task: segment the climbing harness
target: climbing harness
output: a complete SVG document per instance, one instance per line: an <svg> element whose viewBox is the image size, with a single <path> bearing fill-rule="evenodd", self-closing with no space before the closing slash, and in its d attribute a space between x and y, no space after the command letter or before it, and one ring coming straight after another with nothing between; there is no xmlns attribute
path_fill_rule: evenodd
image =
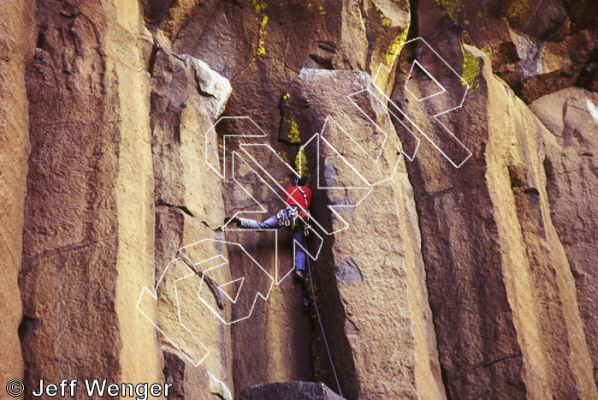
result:
<svg viewBox="0 0 598 400"><path fill-rule="evenodd" d="M310 218L309 212L304 212L297 206L293 205L279 211L276 216L276 219L279 224L284 226L289 227L294 231L297 227L297 221L300 220L304 223L304 227L303 231L305 236L308 237L311 226L308 222Z"/></svg>
<svg viewBox="0 0 598 400"><path fill-rule="evenodd" d="M300 216L296 206L288 206L287 208L279 211L276 216L277 222L282 225L289 227L290 226L295 227L296 221Z"/></svg>
<svg viewBox="0 0 598 400"><path fill-rule="evenodd" d="M329 359L339 392L339 396L343 397L342 392L336 371L332 358L329 346L327 341L322 322L320 314L317 306L314 288L309 257L307 257L307 264L312 295L314 308L317 316L320 328Z"/></svg>

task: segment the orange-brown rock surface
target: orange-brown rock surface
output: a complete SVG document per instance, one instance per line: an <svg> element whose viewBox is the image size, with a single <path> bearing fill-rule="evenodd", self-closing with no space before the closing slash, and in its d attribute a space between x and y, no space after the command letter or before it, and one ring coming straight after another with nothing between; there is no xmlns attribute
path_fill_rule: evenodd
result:
<svg viewBox="0 0 598 400"><path fill-rule="evenodd" d="M83 379L104 378L112 383L171 383L170 399L292 398L401 399L598 399L598 272L598 172L598 102L597 9L589 1L525 0L212 0L146 1L10 0L0 10L0 304L0 388L11 379L23 379L28 399L41 380L80 379L76 399L84 395ZM304 175L314 193L305 307L301 287L293 278L293 243L288 229L260 232L220 226L228 215L263 220L283 208L282 188L292 182L293 169Z"/></svg>

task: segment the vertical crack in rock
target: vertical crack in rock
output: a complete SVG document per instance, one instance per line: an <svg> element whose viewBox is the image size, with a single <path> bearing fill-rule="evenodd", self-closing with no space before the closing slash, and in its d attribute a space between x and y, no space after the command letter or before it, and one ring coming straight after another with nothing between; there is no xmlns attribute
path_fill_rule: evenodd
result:
<svg viewBox="0 0 598 400"><path fill-rule="evenodd" d="M184 386L186 364L178 355L167 351L163 351L164 362L163 373L165 382L172 383L173 385L170 392L170 397L179 400L185 399L185 384Z"/></svg>
<svg viewBox="0 0 598 400"><path fill-rule="evenodd" d="M180 259L187 265L187 266L207 284L218 306L221 310L224 309L222 294L217 283L210 277L205 275L204 271L198 269L194 263L189 260L189 256L185 256Z"/></svg>
<svg viewBox="0 0 598 400"><path fill-rule="evenodd" d="M428 281L428 269L426 263L425 253L424 249L428 248L427 243L427 237L423 235L422 210L420 207L420 203L415 197L414 201L416 212L416 220L418 229L420 244L420 251L422 255L422 267L425 272L425 287L428 294L432 290ZM446 369L440 356L439 357L440 351L437 340L435 340L434 344L437 357L436 362L437 360L440 370L442 383L441 387L446 398L446 400L453 400L450 389L450 377ZM431 321L430 322L436 338L439 338L441 334L439 323L438 325L434 306L428 296L427 303L430 310ZM415 178L412 178L413 170L407 166L407 179L412 187L416 186ZM394 100L396 92L393 89L393 93L391 96ZM398 123L394 119L393 124ZM400 127L395 126L396 129L400 129ZM417 0L412 0L413 2L417 2Z"/></svg>

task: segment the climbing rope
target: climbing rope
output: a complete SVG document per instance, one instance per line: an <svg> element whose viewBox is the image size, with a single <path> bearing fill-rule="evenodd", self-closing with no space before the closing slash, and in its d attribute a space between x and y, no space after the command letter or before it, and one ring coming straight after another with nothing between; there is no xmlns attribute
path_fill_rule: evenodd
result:
<svg viewBox="0 0 598 400"><path fill-rule="evenodd" d="M308 268L309 278L311 289L313 302L316 313L321 331L324 341L328 356L337 385L339 392L339 394L342 398L342 392L336 371L332 358L329 346L327 341L322 322L317 305L312 276L310 262L309 257L305 257L307 258L307 264Z"/></svg>

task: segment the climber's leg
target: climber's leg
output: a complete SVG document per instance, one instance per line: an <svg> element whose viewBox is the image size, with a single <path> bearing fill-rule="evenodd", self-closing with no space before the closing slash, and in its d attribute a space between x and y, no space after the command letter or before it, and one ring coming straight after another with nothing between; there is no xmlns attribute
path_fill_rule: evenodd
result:
<svg viewBox="0 0 598 400"><path fill-rule="evenodd" d="M306 239L304 233L301 229L297 231L293 232L292 238L293 238L295 257L295 264L296 272L297 276L301 278L305 278L305 271L307 259L307 252L302 248L307 248Z"/></svg>
<svg viewBox="0 0 598 400"><path fill-rule="evenodd" d="M244 218L240 218L240 223L236 225L244 229L267 229L280 228L284 226L278 222L275 216L273 216L262 222L250 219Z"/></svg>

